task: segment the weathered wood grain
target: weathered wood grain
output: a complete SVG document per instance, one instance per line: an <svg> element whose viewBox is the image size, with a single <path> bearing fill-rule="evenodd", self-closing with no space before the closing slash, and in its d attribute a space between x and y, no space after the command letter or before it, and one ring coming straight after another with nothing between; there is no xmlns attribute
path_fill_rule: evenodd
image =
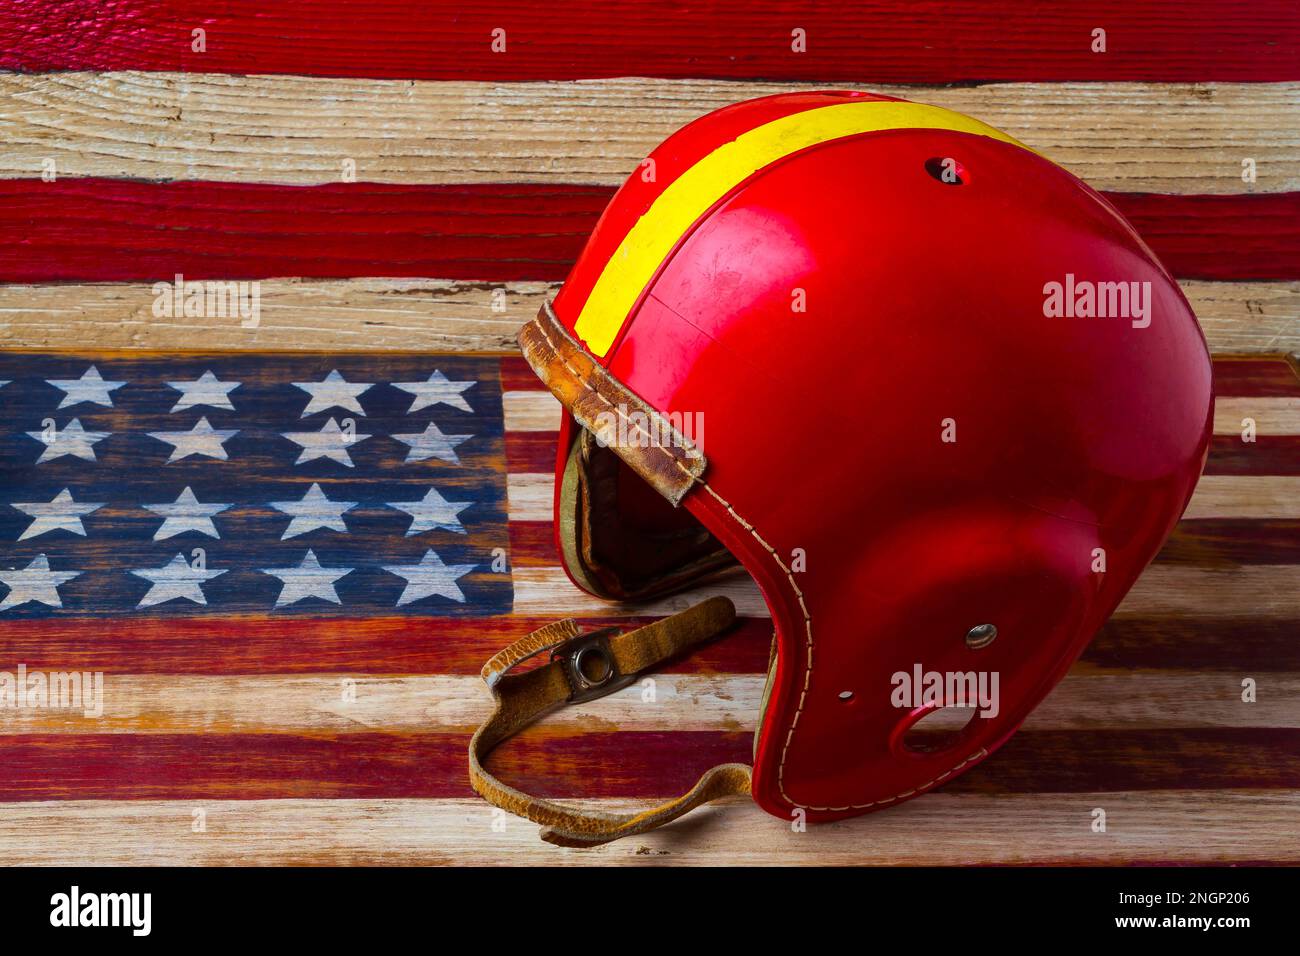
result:
<svg viewBox="0 0 1300 956"><path fill-rule="evenodd" d="M54 285L0 285L0 347L59 351L82 348L188 350L201 341L204 347L225 351L327 350L336 351L518 352L514 334L558 288L557 284L538 282L485 283L386 278L312 281L293 279L263 280L260 285L262 319L256 328L244 328L238 319L156 318L151 312L155 298L151 284L121 283Z"/></svg>
<svg viewBox="0 0 1300 956"><path fill-rule="evenodd" d="M364 733L265 734L16 734L5 737L6 773L0 777L0 802L52 799L223 799L461 797L473 794L464 771L469 733ZM1021 731L987 760L945 785L945 793L1018 793L1223 788L1300 789L1300 731L1287 728L1214 728L1187 728ZM711 765L752 760L752 732L662 732L617 729L602 734L536 727L495 749L488 762L501 777L529 793L563 799L575 796L648 798L686 792Z"/></svg>
<svg viewBox="0 0 1300 956"><path fill-rule="evenodd" d="M307 186L181 180L160 182L94 177L42 180L0 178L0 231L20 235L23 242L0 246L0 278L20 283L156 281L182 273L188 279L346 278L376 276L503 282L564 279L614 190L605 186L533 183L409 184L362 183ZM1300 275L1300 192L1181 196L1114 192L1108 194L1175 277L1197 280L1252 281L1293 280Z"/></svg>
<svg viewBox="0 0 1300 956"><path fill-rule="evenodd" d="M1275 476L1203 475L1184 515L1184 519L1222 518L1249 519L1300 519L1300 476ZM509 517L511 521L546 522L552 519L554 476L548 473L535 474L512 474L508 476L508 491Z"/></svg>
<svg viewBox="0 0 1300 956"><path fill-rule="evenodd" d="M22 349L129 349L186 350L198 341L215 350L448 351L518 352L514 335L560 287L554 282L484 282L389 278L362 278L341 280L268 279L260 281L262 317L257 328L243 328L238 320L203 318L155 318L150 311L155 298L151 283L0 285L0 347ZM1181 284L1205 330L1212 350L1217 353L1300 353L1300 282L1216 282L1184 280ZM507 414L514 430L554 430L557 418L539 408L533 418L526 399L515 400L507 390ZM1222 426L1236 434L1241 419L1231 426L1231 403ZM531 372L505 386L533 385Z"/></svg>
<svg viewBox="0 0 1300 956"><path fill-rule="evenodd" d="M102 712L88 716L83 709L24 708L0 710L0 734L199 734L347 732L421 733L471 732L490 714L492 701L480 678L469 676L352 677L344 675L250 675L228 676L108 674L104 676ZM1265 727L1300 729L1300 674L1278 673L1257 676L1257 703L1243 703L1240 672L1138 671L1106 672L1080 663L1022 725L1029 730L1065 730L1155 728ZM544 727L582 733L622 730L661 731L751 731L759 714L764 681L762 674L681 675L657 674L650 685L638 684L595 702L560 709L544 719Z"/></svg>
<svg viewBox="0 0 1300 956"><path fill-rule="evenodd" d="M741 797L698 810L664 830L590 850L561 849L539 841L536 826L514 817L499 818L485 801L466 799L303 800L41 801L0 805L0 852L9 863L56 865L665 865L1039 864L1300 863L1300 843L1286 838L1300 810L1300 792L1246 790L979 795L939 792L886 811L798 832ZM601 800L593 806L613 813L642 808L638 800ZM1106 833L1091 831L1097 807L1106 811Z"/></svg>
<svg viewBox="0 0 1300 956"><path fill-rule="evenodd" d="M1300 27L1294 6L1282 0L1259 0L1244 17L1240 8L1223 0L1184 5L1175 17L1156 0L1092 0L1052 9L1050 17L1020 0L975 3L944 0L861 0L852 4L815 4L793 9L734 0L648 8L634 0L564 0L543 5L511 0L480 9L448 0L372 0L361 8L326 0L252 6L229 0L174 0L162 5L144 0L67 0L45 14L39 31L25 17L0 14L0 68L35 71L73 69L139 69L451 79L573 79L602 76L756 76L810 81L861 80L947 83L993 78L1122 80L1295 79ZM1104 55L1092 51L1092 29L1104 23L1111 41ZM201 23L212 37L209 47L192 50L190 30ZM806 52L792 52L793 27L806 32ZM505 48L493 49L493 29L504 29Z"/></svg>
<svg viewBox="0 0 1300 956"><path fill-rule="evenodd" d="M1254 422L1256 434L1262 436L1300 436L1300 397L1237 397L1229 395L1215 399L1214 433L1220 436L1241 438L1247 417ZM504 399L505 428L509 432L554 432L558 430L562 410L558 402L549 392L531 389L506 392Z"/></svg>
<svg viewBox="0 0 1300 956"><path fill-rule="evenodd" d="M342 182L344 161L352 161L359 183L572 183L618 185L665 136L706 112L748 98L804 87L808 84L621 78L567 84L399 81L189 73L70 72L0 74L0 177L38 178L50 158L62 176L307 184ZM955 109L999 127L1103 190L1166 193L1239 193L1300 190L1300 82L1267 84L1017 83L931 88L875 86L874 91ZM1256 160L1258 182L1242 182L1242 159Z"/></svg>
<svg viewBox="0 0 1300 956"><path fill-rule="evenodd" d="M1263 565L1228 568L1202 568L1171 565L1150 565L1117 609L1115 617L1200 617L1210 619L1248 614L1258 619L1300 619L1300 565ZM574 587L560 567L515 567L515 610L527 614L584 615L629 614L630 607L605 602ZM678 612L710 596L725 595L734 602L740 616L767 617L767 606L752 580L731 578L637 606L636 612L658 617Z"/></svg>
<svg viewBox="0 0 1300 956"><path fill-rule="evenodd" d="M520 615L458 621L453 625L410 618L330 618L251 616L225 621L220 628L201 618L13 620L0 633L0 660L26 663L30 670L83 671L141 675L180 674L221 676L307 675L348 677L435 674L476 677L487 658L509 643L554 620L554 613L532 617ZM1108 621L1084 651L1082 660L1103 669L1194 670L1248 674L1300 672L1300 618L1256 618L1248 607L1207 622L1191 616L1124 616ZM735 630L663 669L662 674L712 675L765 672L773 630L769 618L740 618ZM616 626L626 629L647 624L652 617L577 615L583 627Z"/></svg>
<svg viewBox="0 0 1300 956"><path fill-rule="evenodd" d="M1216 398L1215 406L1214 429L1216 435L1240 438L1247 428L1246 419L1253 421L1256 435L1269 436L1300 436L1300 398L1268 398L1224 396Z"/></svg>
<svg viewBox="0 0 1300 956"><path fill-rule="evenodd" d="M1300 519L1300 476L1279 476L1245 477L1233 475L1202 475L1184 515L1184 519L1219 518L1260 519Z"/></svg>

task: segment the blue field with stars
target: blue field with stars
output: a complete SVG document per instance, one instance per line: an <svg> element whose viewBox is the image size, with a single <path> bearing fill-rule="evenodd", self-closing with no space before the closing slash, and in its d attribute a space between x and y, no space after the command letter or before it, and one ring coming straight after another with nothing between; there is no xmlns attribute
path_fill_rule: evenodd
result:
<svg viewBox="0 0 1300 956"><path fill-rule="evenodd" d="M290 615L403 613L446 616L506 613L511 607L500 379L495 358L389 354L112 354L87 356L4 353L0 363L0 619L51 615L272 613Z"/></svg>

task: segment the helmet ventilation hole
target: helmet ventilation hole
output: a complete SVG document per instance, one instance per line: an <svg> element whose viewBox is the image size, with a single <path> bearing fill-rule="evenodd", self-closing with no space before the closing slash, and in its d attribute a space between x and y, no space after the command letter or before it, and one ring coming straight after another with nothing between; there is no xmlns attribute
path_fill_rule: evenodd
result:
<svg viewBox="0 0 1300 956"><path fill-rule="evenodd" d="M991 624L981 624L973 627L968 631L965 641L968 648L976 650L986 647L994 641L998 634L997 626Z"/></svg>
<svg viewBox="0 0 1300 956"><path fill-rule="evenodd" d="M926 754L938 753L954 746L977 715L977 709L973 707L953 706L939 706L925 712L908 726L902 736L901 743L904 749L913 753Z"/></svg>
<svg viewBox="0 0 1300 956"><path fill-rule="evenodd" d="M969 172L962 164L952 157L933 157L925 161L924 166L927 173L935 180L945 185L961 186L967 184L970 180Z"/></svg>

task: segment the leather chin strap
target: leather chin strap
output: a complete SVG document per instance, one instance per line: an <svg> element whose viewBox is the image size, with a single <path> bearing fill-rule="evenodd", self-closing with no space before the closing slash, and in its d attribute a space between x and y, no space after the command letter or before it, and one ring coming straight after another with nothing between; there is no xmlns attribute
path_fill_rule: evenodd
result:
<svg viewBox="0 0 1300 956"><path fill-rule="evenodd" d="M497 704L492 714L474 735L469 748L469 769L472 787L490 803L542 825L541 839L565 847L592 847L657 828L706 803L729 795L750 792L751 768L744 764L722 764L707 771L689 792L673 800L636 813L619 814L580 810L521 793L485 770L481 762L499 744L560 704L591 701L633 683L641 673L717 635L735 621L735 608L726 597L715 597L678 614L624 634L612 627L583 634L574 620L560 620L541 628L492 657L481 671ZM520 673L509 673L516 665L546 650L552 651L550 662Z"/></svg>

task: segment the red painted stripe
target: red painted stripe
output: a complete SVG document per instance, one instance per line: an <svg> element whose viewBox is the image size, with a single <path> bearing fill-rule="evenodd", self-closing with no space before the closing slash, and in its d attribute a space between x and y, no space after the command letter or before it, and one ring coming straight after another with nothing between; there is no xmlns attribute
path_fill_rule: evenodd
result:
<svg viewBox="0 0 1300 956"><path fill-rule="evenodd" d="M1220 669L1227 673L1284 672L1300 669L1300 642L1295 639L1300 630L1300 620L1260 620L1244 615L1238 618L1217 618L1209 622L1198 617L1158 619L1121 619L1109 621L1083 653L1082 660L1100 667L1175 670Z"/></svg>
<svg viewBox="0 0 1300 956"><path fill-rule="evenodd" d="M1249 359L1222 358L1215 360L1213 368L1216 392L1219 396L1264 397L1300 397L1300 376L1285 358L1271 358Z"/></svg>
<svg viewBox="0 0 1300 956"><path fill-rule="evenodd" d="M505 449L508 471L512 473L552 473L556 466L557 444L557 432L524 432L510 431L505 434Z"/></svg>
<svg viewBox="0 0 1300 956"><path fill-rule="evenodd" d="M1286 564L1291 565L1300 564L1300 521L1283 519L1196 519L1181 521L1156 558L1162 564L1179 564L1188 566L1228 568L1243 565Z"/></svg>
<svg viewBox="0 0 1300 956"><path fill-rule="evenodd" d="M937 83L980 80L1280 81L1300 78L1300 16L1290 0L1258 0L1245 8L1228 0L1202 0L1172 8L1155 0L1093 0L1043 9L1031 0L861 0L857 3L764 7L742 0L647 6L630 0L564 0L543 4L509 0L481 9L447 0L375 0L351 7L333 0L285 0L271 5L242 0L114 0L73 0L69 2L14 4L0 8L0 67L33 71L65 69L132 69L444 79L545 80L619 76L762 78L806 81ZM1091 52L1091 31L1097 26L1107 29L1107 52ZM206 52L191 52L191 30L198 25L207 31ZM493 28L506 29L506 52L494 54L489 43ZM791 30L807 30L807 53L791 52Z"/></svg>
<svg viewBox="0 0 1300 956"><path fill-rule="evenodd" d="M309 187L184 181L157 183L91 178L45 184L37 180L0 180L0 234L21 239L0 244L0 282L153 281L181 272L189 279L293 276L331 278L366 276L433 277L495 281L564 278L613 191L600 186L470 185L329 184Z"/></svg>
<svg viewBox="0 0 1300 956"><path fill-rule="evenodd" d="M1258 436L1253 444L1244 442L1237 435L1222 435L1213 437L1205 469L1205 474L1218 475L1300 475L1300 436Z"/></svg>
<svg viewBox="0 0 1300 956"><path fill-rule="evenodd" d="M494 280L563 280L613 191L605 187L526 184L443 185L331 184L310 187L189 181L157 183L91 178L44 183L37 180L0 180L0 235L18 238L0 245L0 282L154 281L182 272L189 278L349 277L372 276ZM1108 195L1127 213L1173 273L1181 278L1231 280L1300 279L1300 193L1229 196Z"/></svg>
<svg viewBox="0 0 1300 956"><path fill-rule="evenodd" d="M468 734L356 734L309 736L282 734L233 735L167 734L9 735L2 740L6 772L0 776L0 801L91 799L451 798L471 795L465 768ZM1248 729L1173 730L1029 731L1020 733L990 759L945 787L949 792L982 793L1084 792L1143 789L1300 788L1300 730ZM751 760L752 734L739 732L595 732L586 728L560 735L535 728L501 746L489 764L505 781L540 796L639 797L676 795L688 789L705 769L719 763Z"/></svg>
<svg viewBox="0 0 1300 956"><path fill-rule="evenodd" d="M504 392L515 391L545 391L546 387L527 363L521 356L505 356L501 359L500 368L501 387Z"/></svg>
<svg viewBox="0 0 1300 956"><path fill-rule="evenodd" d="M291 674L300 673L477 675L484 661L503 647L555 618L516 617L446 620L411 618L253 618L237 621L200 618L140 619L121 617L8 621L0 631L0 670L25 663L31 671L101 670L109 674ZM1247 673L1300 671L1300 621L1256 619L1245 615L1238 619L1162 618L1121 618L1106 623L1081 658L1102 667L1200 670L1221 667ZM664 672L758 674L766 671L772 631L768 618L743 618L734 631L667 668ZM590 628L616 624L626 628L649 622L646 618L583 619Z"/></svg>
<svg viewBox="0 0 1300 956"><path fill-rule="evenodd" d="M1300 192L1244 195L1174 195L1127 193L1106 193L1107 198L1120 209L1176 277L1231 280L1288 280L1300 277Z"/></svg>
<svg viewBox="0 0 1300 956"><path fill-rule="evenodd" d="M507 617L445 619L397 617L315 618L251 617L239 620L200 618L123 618L14 619L0 627L0 671L24 663L32 670L74 670L126 674L173 673L207 674L328 673L477 675L485 661L497 651L555 618ZM772 630L768 619L743 619L729 635L707 645L664 671L683 673L753 673L765 670ZM592 628L614 625L629 628L650 622L651 618L604 618L582 620Z"/></svg>

